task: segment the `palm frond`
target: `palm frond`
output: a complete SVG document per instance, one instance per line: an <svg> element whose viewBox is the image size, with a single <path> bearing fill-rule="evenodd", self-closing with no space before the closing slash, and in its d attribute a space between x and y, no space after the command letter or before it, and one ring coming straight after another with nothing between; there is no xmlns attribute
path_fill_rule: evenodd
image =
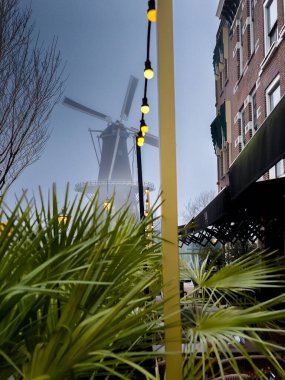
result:
<svg viewBox="0 0 285 380"><path fill-rule="evenodd" d="M149 338L155 330L158 306L153 302L161 272L160 241L155 239L150 243L145 234L146 227L150 221L138 222L129 214L126 208L115 212L106 212L98 202L98 193L90 203L84 202L84 194L70 203L67 188L63 206L59 209L55 186L46 205L40 192L40 204L32 203L23 196L13 211L2 208L1 216L6 218L5 230L0 236L3 243L0 248L0 348L2 355L0 362L0 374L22 376L25 380L46 378L53 379L64 379L72 374L78 377L83 370L94 378L103 374L114 375L120 373L121 378L128 378L129 374L136 370L152 379L153 377L139 364L150 355L144 350L150 347ZM66 216L66 223L59 222L59 217L63 211ZM129 353L128 359L122 354Z"/></svg>

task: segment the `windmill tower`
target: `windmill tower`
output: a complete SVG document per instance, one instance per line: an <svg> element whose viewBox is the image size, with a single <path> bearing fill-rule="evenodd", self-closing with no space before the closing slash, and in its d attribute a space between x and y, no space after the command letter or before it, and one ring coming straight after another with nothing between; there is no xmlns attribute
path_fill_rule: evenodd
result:
<svg viewBox="0 0 285 380"><path fill-rule="evenodd" d="M97 181L82 182L75 185L75 190L81 192L85 189L86 194L89 198L93 197L98 188L100 188L99 199L102 203L109 199L114 193L114 208L118 209L124 204L128 203L130 207L131 212L138 215L137 209L138 195L138 184L133 175L130 163L130 153L134 151L135 135L138 131L133 128L128 128L123 124L127 121L138 82L137 78L131 76L130 78L120 116L120 120L113 121L111 117L83 105L67 97L64 99L63 104L79 111L103 120L107 123L107 127L103 130L89 130L98 164L99 168ZM148 134L145 138L145 143L153 146L158 147L158 137ZM151 183L145 181L144 188L153 191L155 186ZM128 150L128 139L132 140L132 148Z"/></svg>

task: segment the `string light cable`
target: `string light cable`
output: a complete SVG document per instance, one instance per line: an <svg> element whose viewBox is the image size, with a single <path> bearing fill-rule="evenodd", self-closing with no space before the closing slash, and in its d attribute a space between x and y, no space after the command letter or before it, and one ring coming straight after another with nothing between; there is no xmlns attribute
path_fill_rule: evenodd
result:
<svg viewBox="0 0 285 380"><path fill-rule="evenodd" d="M148 21L147 36L147 49L145 65L144 72L144 94L142 99L141 110L141 114L140 129L136 139L138 147L142 147L144 143L144 137L149 129L148 125L145 123L144 116L149 113L150 109L148 102L147 92L148 86L148 81L154 77L154 71L152 68L150 58L150 51L151 29L152 23L156 21L156 13L155 0L149 0L148 3L147 17Z"/></svg>
<svg viewBox="0 0 285 380"><path fill-rule="evenodd" d="M149 113L150 109L148 102L147 94L148 84L148 80L152 79L154 75L154 72L151 65L150 56L150 49L151 27L152 23L156 21L156 13L155 0L149 0L148 3L147 17L148 21L147 34L147 50L145 63L144 74L144 90L141 107L141 114L140 127L138 132L136 135L137 166L138 170L138 185L140 216L141 220L145 217L143 199L144 198L143 191L142 166L141 161L141 148L145 141L145 137L149 129L149 128L145 121L144 116Z"/></svg>

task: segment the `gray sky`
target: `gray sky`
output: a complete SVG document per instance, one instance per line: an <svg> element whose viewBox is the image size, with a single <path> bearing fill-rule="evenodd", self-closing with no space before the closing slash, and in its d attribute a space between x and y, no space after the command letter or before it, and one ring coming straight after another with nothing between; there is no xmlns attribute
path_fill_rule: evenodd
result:
<svg viewBox="0 0 285 380"><path fill-rule="evenodd" d="M42 39L48 44L55 35L58 39L58 45L66 65L65 74L67 78L64 96L70 97L87 106L111 116L115 120L119 118L129 78L131 74L139 78L139 83L128 121L126 126L139 128L141 99L143 95L143 71L146 52L146 42L147 22L146 18L147 0L32 0L33 17ZM212 189L216 191L216 162L210 134L210 124L215 116L214 81L212 58L218 24L218 20L215 16L218 0L174 0L175 73L178 193L179 215L188 200L193 199L201 192ZM60 192L69 181L72 189L77 182L97 179L98 168L89 133L87 128L102 129L107 125L102 121L58 104L53 113L49 123L52 135L40 160L25 170L12 186L10 193L19 193L21 189L36 190L39 185L46 191L55 181ZM142 150L143 172L143 181L152 181L159 190L159 154L156 148L145 145ZM158 135L157 89L157 77L149 83L148 95L151 111L146 118L151 133ZM151 61L156 70L156 26L152 29L151 48ZM22 4L30 4L30 0L22 0Z"/></svg>

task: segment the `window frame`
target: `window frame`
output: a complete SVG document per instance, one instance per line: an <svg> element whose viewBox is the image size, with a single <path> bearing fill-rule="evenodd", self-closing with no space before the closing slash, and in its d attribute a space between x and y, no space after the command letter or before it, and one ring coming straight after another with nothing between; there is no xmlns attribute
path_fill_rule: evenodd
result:
<svg viewBox="0 0 285 380"><path fill-rule="evenodd" d="M245 130L246 126L245 119L245 107L242 107L240 111L240 115L241 131L242 145L243 149L246 144L246 134Z"/></svg>
<svg viewBox="0 0 285 380"><path fill-rule="evenodd" d="M243 27L242 23L243 21L241 16L239 19L239 33L240 51L240 66L239 75L241 78L243 71L244 67L243 60L243 38L242 27Z"/></svg>
<svg viewBox="0 0 285 380"><path fill-rule="evenodd" d="M252 126L252 130L254 134L257 130L258 129L257 124L257 108L256 93L257 89L255 87L252 92L251 90L250 96L251 100L251 108Z"/></svg>
<svg viewBox="0 0 285 380"><path fill-rule="evenodd" d="M276 179L276 165L275 165L269 169L269 179Z"/></svg>
<svg viewBox="0 0 285 380"><path fill-rule="evenodd" d="M266 56L270 49L277 41L278 39L278 15L277 0L266 0L263 5L264 9L264 32L265 52ZM276 6L276 19L270 29L268 28L270 27L269 22L270 8L273 2L275 2ZM275 36L275 39L271 42L272 34Z"/></svg>
<svg viewBox="0 0 285 380"><path fill-rule="evenodd" d="M250 31L250 44L249 48L250 52L249 56L251 56L255 51L255 39L254 22L254 16L255 4L255 0L249 0L250 2L249 13L250 11L250 25L249 23Z"/></svg>
<svg viewBox="0 0 285 380"><path fill-rule="evenodd" d="M245 108L243 104L238 113L239 131L238 138L236 141L236 147L240 142L241 146L241 150L243 150L246 144L246 134L245 130L246 126L245 121Z"/></svg>
<svg viewBox="0 0 285 380"><path fill-rule="evenodd" d="M266 115L268 116L273 110L279 102L281 99L280 79L280 75L278 74L272 81L266 89ZM271 102L272 98L272 94L277 90L278 87L279 89L279 99L276 104L272 107Z"/></svg>
<svg viewBox="0 0 285 380"><path fill-rule="evenodd" d="M280 159L282 160L279 160L275 166L276 166L276 178L280 178L285 176L284 165L283 160L285 159ZM280 173L279 170L280 166L281 168Z"/></svg>

